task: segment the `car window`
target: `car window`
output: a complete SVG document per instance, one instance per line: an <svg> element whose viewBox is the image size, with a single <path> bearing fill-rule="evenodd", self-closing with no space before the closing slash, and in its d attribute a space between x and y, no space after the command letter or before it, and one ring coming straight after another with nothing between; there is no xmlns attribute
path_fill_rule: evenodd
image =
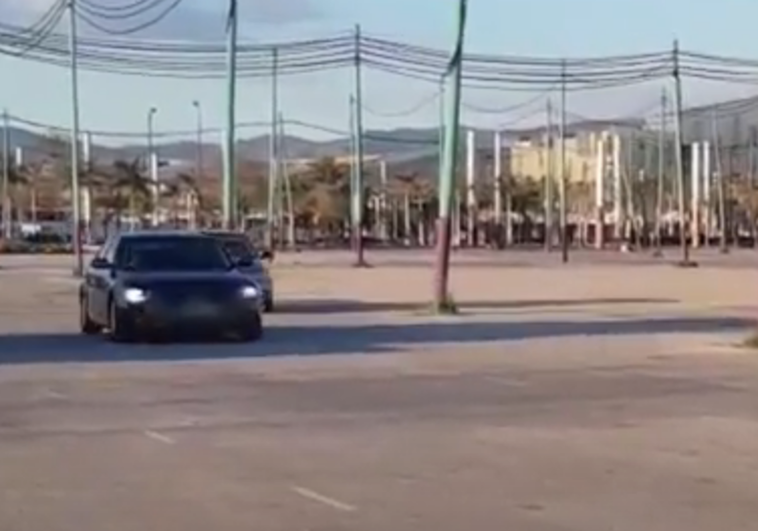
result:
<svg viewBox="0 0 758 531"><path fill-rule="evenodd" d="M118 237L109 237L104 243L98 250L94 258L103 259L111 263L115 263L115 250Z"/></svg>
<svg viewBox="0 0 758 531"><path fill-rule="evenodd" d="M226 252L232 260L236 262L242 260L254 262L258 262L258 254L248 240L244 238L222 238L220 240Z"/></svg>
<svg viewBox="0 0 758 531"><path fill-rule="evenodd" d="M221 246L211 238L200 237L196 238L183 237L175 238L158 237L154 238L126 238L122 240L117 253L117 263L119 267L127 270L140 272L163 271L219 271L229 269L231 262Z"/></svg>

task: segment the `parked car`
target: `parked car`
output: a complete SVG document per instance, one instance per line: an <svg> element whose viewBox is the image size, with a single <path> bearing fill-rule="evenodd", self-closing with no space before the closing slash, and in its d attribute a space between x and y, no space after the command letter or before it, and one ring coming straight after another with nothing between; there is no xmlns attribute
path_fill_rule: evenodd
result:
<svg viewBox="0 0 758 531"><path fill-rule="evenodd" d="M234 261L249 264L239 269L261 288L264 310L269 313L275 309L274 294L274 284L268 268L263 262L272 258L270 250L257 250L247 235L238 232L214 230L215 231L205 231L204 233L217 239L224 247Z"/></svg>

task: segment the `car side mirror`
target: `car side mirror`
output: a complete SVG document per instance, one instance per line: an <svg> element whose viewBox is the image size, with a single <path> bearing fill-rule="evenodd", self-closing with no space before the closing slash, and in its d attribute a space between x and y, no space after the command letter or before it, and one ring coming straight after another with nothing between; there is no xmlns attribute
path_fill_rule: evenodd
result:
<svg viewBox="0 0 758 531"><path fill-rule="evenodd" d="M236 268L237 267L244 268L248 268L253 266L254 264L253 260L249 258L239 258L235 263Z"/></svg>
<svg viewBox="0 0 758 531"><path fill-rule="evenodd" d="M273 260L273 252L270 250L261 250L259 254L260 258L264 260Z"/></svg>
<svg viewBox="0 0 758 531"><path fill-rule="evenodd" d="M90 263L90 268L97 270L108 270L113 268L109 261L104 258L100 257L94 257Z"/></svg>

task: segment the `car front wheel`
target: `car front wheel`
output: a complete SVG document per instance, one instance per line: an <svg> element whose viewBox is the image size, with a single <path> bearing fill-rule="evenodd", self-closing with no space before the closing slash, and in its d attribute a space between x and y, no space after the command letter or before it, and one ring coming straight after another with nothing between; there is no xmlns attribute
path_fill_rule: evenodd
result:
<svg viewBox="0 0 758 531"><path fill-rule="evenodd" d="M260 315L257 315L252 321L242 328L238 329L238 336L242 341L249 342L260 340L263 336L263 323Z"/></svg>
<svg viewBox="0 0 758 531"><path fill-rule="evenodd" d="M136 331L131 321L119 310L114 301L110 301L109 312L108 328L110 340L117 343L128 343L136 341Z"/></svg>
<svg viewBox="0 0 758 531"><path fill-rule="evenodd" d="M88 310L88 302L86 296L82 295L80 298L80 332L86 335L95 335L101 333L102 327L91 319Z"/></svg>

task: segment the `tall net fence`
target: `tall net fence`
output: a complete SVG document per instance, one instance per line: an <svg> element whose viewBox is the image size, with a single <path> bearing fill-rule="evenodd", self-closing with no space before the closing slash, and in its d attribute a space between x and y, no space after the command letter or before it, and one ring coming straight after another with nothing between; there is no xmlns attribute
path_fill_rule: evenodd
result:
<svg viewBox="0 0 758 531"><path fill-rule="evenodd" d="M555 245L561 209L567 210L568 235L575 245L604 246L613 241L649 245L677 242L683 225L693 245L754 242L756 198L755 172L758 137L758 97L750 94L758 78L758 60L693 52L674 44L669 50L603 57L546 58L477 53L464 53L460 163L456 175L454 239L458 245ZM434 238L445 92L442 77L453 52L367 34L358 29L325 37L264 44L240 42L236 51L236 74L239 98L236 132L235 203L251 226L274 216L283 238L343 238L353 210L363 208L366 236L383 242L429 245ZM118 219L188 224L217 224L222 203L224 126L204 122L203 107L197 102L186 108L197 126L175 131L156 127L148 132L99 130L82 123L79 149L83 157L80 174L86 223L92 226ZM22 221L65 220L70 214L71 125L46 123L10 111L5 114L5 218ZM99 27L101 36L83 35L76 42L77 69L105 76L122 76L135 84L168 79L178 87L221 86L229 74L226 44L129 39L146 21L118 29ZM54 66L63 80L71 69L70 36L56 29L64 18L66 3L56 1L41 19L27 28L0 23L0 52L9 61L30 61ZM85 1L77 14L81 22L97 27L118 14ZM359 164L366 174L359 207L351 198L351 176ZM681 152L677 152L677 126L681 135ZM355 160L359 142L363 159ZM172 4L164 2L167 17Z"/></svg>

